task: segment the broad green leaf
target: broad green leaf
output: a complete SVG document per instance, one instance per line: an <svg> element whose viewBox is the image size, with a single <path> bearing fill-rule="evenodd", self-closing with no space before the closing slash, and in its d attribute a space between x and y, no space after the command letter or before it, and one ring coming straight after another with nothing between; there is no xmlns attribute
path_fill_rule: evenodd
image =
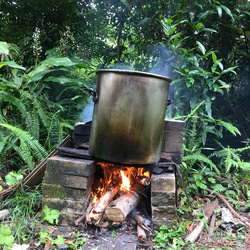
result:
<svg viewBox="0 0 250 250"><path fill-rule="evenodd" d="M212 57L214 64L217 60L217 57L214 51L212 51Z"/></svg>
<svg viewBox="0 0 250 250"><path fill-rule="evenodd" d="M0 68L4 66L8 66L14 68L25 70L25 68L19 65L13 61L9 61L5 62L0 62Z"/></svg>
<svg viewBox="0 0 250 250"><path fill-rule="evenodd" d="M234 18L229 8L223 5L220 7L223 8L224 11L230 16L233 21L234 21Z"/></svg>
<svg viewBox="0 0 250 250"><path fill-rule="evenodd" d="M6 226L2 224L1 227L1 232L0 230L1 235L6 236L4 237L11 235L11 231L10 227L6 225Z"/></svg>
<svg viewBox="0 0 250 250"><path fill-rule="evenodd" d="M8 55L9 53L9 51L7 43L5 42L0 41L0 53L2 53Z"/></svg>
<svg viewBox="0 0 250 250"><path fill-rule="evenodd" d="M69 58L65 57L61 58L50 58L46 60L45 60L41 63L46 63L50 65L57 66L73 66L77 63L73 63Z"/></svg>
<svg viewBox="0 0 250 250"><path fill-rule="evenodd" d="M198 41L195 42L197 43L199 48L203 55L205 55L206 50L204 46Z"/></svg>
<svg viewBox="0 0 250 250"><path fill-rule="evenodd" d="M234 73L236 76L237 73L233 70L238 67L236 66L232 67L226 69L221 72L221 74L224 74L230 72Z"/></svg>
<svg viewBox="0 0 250 250"><path fill-rule="evenodd" d="M217 12L220 18L222 17L222 8L220 6L216 6Z"/></svg>
<svg viewBox="0 0 250 250"><path fill-rule="evenodd" d="M5 180L8 185L11 186L15 184L23 179L23 175L21 174L19 174L14 172L10 172L5 176Z"/></svg>
<svg viewBox="0 0 250 250"><path fill-rule="evenodd" d="M217 31L213 29L209 28L202 28L201 31L205 31L217 33Z"/></svg>
<svg viewBox="0 0 250 250"><path fill-rule="evenodd" d="M171 24L173 20L171 19L167 19L167 24L170 25L171 25Z"/></svg>
<svg viewBox="0 0 250 250"><path fill-rule="evenodd" d="M175 27L173 27L169 30L169 34L167 35L172 36L170 35L174 34L175 30Z"/></svg>
<svg viewBox="0 0 250 250"><path fill-rule="evenodd" d="M198 23L197 25L196 23L196 30L200 30L202 26L202 23Z"/></svg>

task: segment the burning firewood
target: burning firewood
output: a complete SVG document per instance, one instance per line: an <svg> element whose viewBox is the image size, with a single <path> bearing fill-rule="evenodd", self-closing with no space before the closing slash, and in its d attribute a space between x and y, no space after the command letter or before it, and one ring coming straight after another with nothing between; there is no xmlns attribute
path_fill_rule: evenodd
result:
<svg viewBox="0 0 250 250"><path fill-rule="evenodd" d="M149 186L151 183L150 179L148 177L142 176L137 176L136 179L138 183L145 186Z"/></svg>
<svg viewBox="0 0 250 250"><path fill-rule="evenodd" d="M108 219L112 221L117 221L115 222L123 221L132 210L138 205L139 201L139 195L135 192L130 192L122 195L111 203L110 206L105 209L105 214Z"/></svg>
<svg viewBox="0 0 250 250"><path fill-rule="evenodd" d="M115 187L110 187L107 191L94 205L94 206L89 215L92 222L93 221L98 221L102 215L104 211L109 204L117 193L118 193L119 189L119 186L113 186Z"/></svg>

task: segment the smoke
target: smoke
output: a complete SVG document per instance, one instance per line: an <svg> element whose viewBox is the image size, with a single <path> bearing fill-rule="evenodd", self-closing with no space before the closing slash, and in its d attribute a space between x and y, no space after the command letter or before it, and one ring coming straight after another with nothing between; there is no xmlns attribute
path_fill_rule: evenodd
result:
<svg viewBox="0 0 250 250"><path fill-rule="evenodd" d="M93 112L94 106L94 102L91 100L83 110L81 114L80 115L81 122L85 123L89 121L92 121Z"/></svg>

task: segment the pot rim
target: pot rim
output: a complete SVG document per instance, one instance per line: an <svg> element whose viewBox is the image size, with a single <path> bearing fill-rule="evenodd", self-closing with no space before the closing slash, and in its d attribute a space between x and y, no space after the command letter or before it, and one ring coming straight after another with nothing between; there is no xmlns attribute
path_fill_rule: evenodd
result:
<svg viewBox="0 0 250 250"><path fill-rule="evenodd" d="M96 74L101 73L111 73L122 74L135 75L148 77L152 77L159 78L165 80L167 80L170 84L172 81L172 79L168 78L170 77L167 77L153 73L144 72L140 71L129 70L117 69L101 69L96 71Z"/></svg>

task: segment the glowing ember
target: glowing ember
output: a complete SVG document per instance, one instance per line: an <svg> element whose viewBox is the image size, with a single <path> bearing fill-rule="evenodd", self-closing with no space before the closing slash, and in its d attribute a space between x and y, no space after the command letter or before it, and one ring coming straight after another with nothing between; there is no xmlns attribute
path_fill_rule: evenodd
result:
<svg viewBox="0 0 250 250"><path fill-rule="evenodd" d="M121 188L120 186L121 190L125 190L129 191L130 189L130 182L129 178L125 175L125 172L121 170L120 172L121 172L122 179Z"/></svg>

